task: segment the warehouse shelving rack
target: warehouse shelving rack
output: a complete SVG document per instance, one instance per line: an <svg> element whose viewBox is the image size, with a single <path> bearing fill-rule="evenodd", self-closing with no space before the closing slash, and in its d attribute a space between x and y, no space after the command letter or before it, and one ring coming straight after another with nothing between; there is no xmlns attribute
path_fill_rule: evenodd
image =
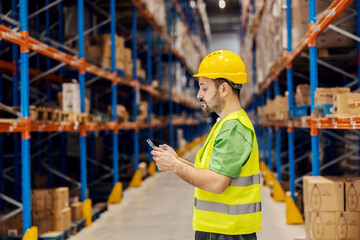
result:
<svg viewBox="0 0 360 240"><path fill-rule="evenodd" d="M15 201L1 193L2 198L20 207L16 211L1 218L3 220L10 217L20 211L23 211L23 235L31 228L30 183L30 138L32 132L49 132L49 136L41 142L48 141L48 152L52 147L51 139L56 135L61 134L61 159L65 160L65 132L80 132L80 184L65 175L66 166L62 163L61 168L61 173L52 168L51 152L48 157L49 164L45 166L49 170L49 185L54 173L66 180L75 182L81 188L81 201L91 204L87 197L87 158L86 142L87 132L106 130L113 132L112 136L113 146L112 150L113 158L113 166L108 176L112 175L114 188L109 198L110 203L121 201L121 186L118 173L119 169L118 162L119 156L118 147L118 130L134 130L134 165L137 170L139 161L139 129L149 129L149 138L153 137L152 129L166 126L168 123L155 124L149 123L138 123L137 118L137 107L134 107L134 122L121 124L117 123L116 106L119 92L118 85L127 86L133 89L134 105L137 106L137 96L140 91L148 93L149 107L148 106L149 120L153 111L152 96L165 100L169 99L170 133L170 144L174 146L174 126L188 126L187 139L192 139L204 133L209 126L201 120L191 122L185 121L172 121L173 107L173 102L177 103L176 110L177 114L181 104L191 116L199 107L189 102L173 98L171 90L168 97L163 95L151 86L152 77L151 34L152 28L158 35L158 73L160 87L161 83L162 39L169 45L169 56L170 66L173 54L187 69L188 82L192 73L189 69L186 62L172 46L171 34L171 15L174 9L171 1L168 1L168 18L167 33L161 29L154 19L137 0L132 0L133 5L132 12L132 35L137 36L136 16L137 10L147 19L147 84L140 84L136 72L136 63L138 42L136 37L132 37L133 61L133 80L129 81L119 76L119 73L115 66L115 44L111 45L112 58L111 71L102 69L85 61L84 36L110 22L112 42L115 42L116 26L116 13L115 0L110 0L110 18L95 26L90 25L90 29L84 30L84 0L78 0L78 36L72 40L78 39L78 53L64 44L63 25L63 9L62 0L51 3L47 0L45 6L28 16L28 0L20 0L20 22L17 22L17 0L12 0L12 19L1 13L1 19L13 24L12 29L0 24L0 33L3 40L12 43L13 53L13 62L8 62L1 60L1 70L0 79L7 76L1 73L12 74L14 103L15 107L19 98L21 105L21 120L0 122L0 133L21 133L21 167L22 177L21 182L18 169L20 165L20 155L13 157L19 160L14 167L15 173L15 183L20 183L17 188L22 190L22 206L20 194ZM64 65L71 66L77 70L80 84L81 104L81 112L85 113L85 86L101 79L111 82L112 121L105 124L97 124L89 123L77 125L71 124L31 123L29 117L29 90L31 83L40 79L48 82L46 99L51 100L51 83L63 83ZM28 19L35 16L37 37L33 38L29 36ZM45 12L46 25L45 38L40 35L39 16L41 12ZM49 9L58 6L59 16L57 24L50 25L50 13ZM60 32L58 42L50 39L50 29L58 25ZM138 187L141 180L141 173L136 171L130 185ZM36 57L37 70L29 68L29 59L32 55ZM46 56L46 67L44 72L40 70L40 55ZM50 59L61 63L51 69ZM20 46L20 64L18 66L16 52ZM17 93L19 76L18 72L20 68L20 97ZM160 115L164 115L164 109L160 106ZM169 79L173 75L171 66L169 72ZM160 141L164 140L163 133L160 133ZM93 78L86 81L89 73ZM41 152L38 152L39 161L41 161ZM75 55L66 54L63 50L70 52ZM20 149L20 145L15 143L16 149ZM3 160L0 167L3 174ZM93 139L93 134L90 141L94 144ZM16 30L20 26L20 33ZM196 130L195 134L189 130ZM94 160L94 155L89 158ZM29 76L33 78L29 82ZM29 54L30 49L34 52ZM53 73L58 71L59 75ZM3 151L1 144L0 149Z"/></svg>
<svg viewBox="0 0 360 240"><path fill-rule="evenodd" d="M276 97L279 93L279 79L286 68L286 70L289 113L296 108L293 103L293 71L292 64L298 56L304 57L310 59L310 79L309 77L311 92L311 116L307 118L295 119L283 121L257 121L256 128L258 133L259 139L262 143L263 148L261 149L263 162L262 167L265 172L267 172L265 179L266 184L273 182L274 200L286 200L287 210L287 223L298 223L303 224L303 219L299 211L295 205L296 197L295 198L296 186L301 186L300 182L302 177L295 178L295 163L305 159L303 155L295 160L295 146L294 129L310 131L311 137L312 171L304 175L319 176L321 171L332 166L351 154L359 150L357 145L355 150L336 158L334 153L332 153L334 159L320 166L319 152L319 129L359 129L360 126L359 117L314 118L314 95L315 91L318 86L318 64L326 67L352 80L354 80L345 87L360 86L359 76L360 76L359 52L360 46L359 40L360 28L360 17L355 13L360 13L360 2L356 0L356 11L353 16L356 16L356 36L339 28L334 25L330 25L342 12L348 8L353 1L351 0L336 0L332 2L324 13L317 20L316 15L316 0L309 0L309 30L306 35L302 38L296 48L292 49L291 45L292 41L291 30L291 0L286 1L287 44L288 42L286 60L276 67L274 71L265 78L252 98L247 100L245 104L247 108L251 107L255 113L257 106L265 106L265 99L271 99L271 84L274 83L274 96ZM351 38L357 42L357 77L356 77L337 67L318 59L316 38L327 28L331 29ZM281 128L286 128L288 133L288 149L290 196L286 197L279 183L281 182L281 175L284 169L281 165L281 156L284 154L281 151ZM276 169L277 179L272 175L273 157L273 127L276 131L275 140ZM331 146L335 146L335 139L343 142L347 142L344 138L327 130L322 131L331 138ZM253 51L253 60L254 74L253 78L255 87L256 72L255 61L255 51ZM260 10L255 23L261 21L262 14L262 10ZM309 55L302 52L309 46ZM256 27L252 34L252 39L255 39ZM245 25L241 32L245 32ZM255 49L255 43L253 40L253 48ZM243 19L249 19L245 15ZM302 138L304 133L300 133Z"/></svg>

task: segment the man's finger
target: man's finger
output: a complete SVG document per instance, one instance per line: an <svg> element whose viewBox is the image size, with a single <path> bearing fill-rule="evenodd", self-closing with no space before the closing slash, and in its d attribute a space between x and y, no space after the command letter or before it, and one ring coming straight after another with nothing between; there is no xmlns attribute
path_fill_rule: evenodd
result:
<svg viewBox="0 0 360 240"><path fill-rule="evenodd" d="M154 150L160 152L164 152L164 149L158 147L154 147Z"/></svg>

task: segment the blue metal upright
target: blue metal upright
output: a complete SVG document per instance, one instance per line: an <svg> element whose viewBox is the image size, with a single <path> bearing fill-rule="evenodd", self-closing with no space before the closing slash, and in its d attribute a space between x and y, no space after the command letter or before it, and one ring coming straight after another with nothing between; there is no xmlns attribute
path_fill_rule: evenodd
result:
<svg viewBox="0 0 360 240"><path fill-rule="evenodd" d="M151 38L151 26L148 22L147 27L147 84L150 85L152 84L152 60L151 55L152 51ZM148 121L150 124L151 120L153 108L152 101L152 94L148 94ZM153 130L151 127L149 130L149 139L153 140L154 137ZM149 165L152 161L152 157L151 153L152 149L149 145L148 147L149 155Z"/></svg>
<svg viewBox="0 0 360 240"><path fill-rule="evenodd" d="M116 9L115 0L110 0L111 23L111 61L112 71L114 75L117 75L116 62ZM118 130L119 129L115 128L113 134L113 182L114 186L118 181L119 183L119 170L118 147ZM112 119L116 126L117 124L117 113L116 109L117 101L117 80L114 80L112 84Z"/></svg>
<svg viewBox="0 0 360 240"><path fill-rule="evenodd" d="M278 125L276 125L275 128L275 140L276 158L276 165L277 179L280 184L281 182L281 131ZM279 94L279 81L277 78L276 81L274 83L274 88L275 96L276 98Z"/></svg>
<svg viewBox="0 0 360 240"><path fill-rule="evenodd" d="M311 115L313 118L314 108L314 95L315 91L318 86L318 78L317 55L317 49L316 38L312 38L310 35L309 40L310 64L310 79L311 101ZM313 176L319 176L320 174L319 148L319 142L318 129L313 124L311 127L311 135L312 157L312 172ZM309 29L312 29L316 22L316 0L309 0Z"/></svg>
<svg viewBox="0 0 360 240"><path fill-rule="evenodd" d="M21 155L22 163L22 183L21 190L22 188L23 218L23 235L31 226L31 192L30 194L31 186L31 175L30 158L30 131L29 108L29 61L28 36L28 0L20 0L19 4L20 14L20 27L21 37L25 44L21 45L20 54L20 81L21 100L20 98L21 106L21 113L22 117L26 122L26 129L22 133Z"/></svg>
<svg viewBox="0 0 360 240"><path fill-rule="evenodd" d="M267 138L268 144L267 142L268 150L268 167L271 172L272 170L272 127L270 126L268 126L268 131ZM271 95L270 88L267 88L266 91L266 96L267 100L269 100L271 99Z"/></svg>
<svg viewBox="0 0 360 240"><path fill-rule="evenodd" d="M52 141L51 134L49 131L48 136L49 136L48 143L48 165L51 170L54 166L53 162L53 158ZM50 34L50 10L48 7L45 11L45 17L46 35L46 39L50 39L51 35ZM53 174L52 171L48 171L48 187L51 188L54 186L53 178ZM48 83L47 88L47 100L51 102L51 90L50 83ZM51 59L48 57L46 57L46 69L44 70L48 71L51 67ZM45 6L49 6L49 0L45 0ZM46 44L50 46L50 44L49 40L46 40Z"/></svg>
<svg viewBox="0 0 360 240"><path fill-rule="evenodd" d="M160 35L158 38L158 56L157 54L158 60L158 75L159 87L162 87L162 38ZM161 119L164 115L164 106L163 101L161 98L159 101L159 116ZM163 128L161 128L159 134L159 141L162 145L164 142L164 132Z"/></svg>
<svg viewBox="0 0 360 240"><path fill-rule="evenodd" d="M356 18L356 34L359 38L360 36L360 4L360 0L356 0L356 13L357 11ZM357 41L357 66L358 88L360 88L360 42Z"/></svg>
<svg viewBox="0 0 360 240"><path fill-rule="evenodd" d="M256 81L256 41L253 41L252 52L252 67L253 73L251 77L252 77L253 93L253 107L255 115L256 116L257 107L256 102L256 100L257 96L255 91ZM255 129L257 126L257 117L255 120ZM240 29L242 29L241 26Z"/></svg>
<svg viewBox="0 0 360 240"><path fill-rule="evenodd" d="M137 15L136 8L134 5L132 8L132 36L133 36L132 40L133 68L133 78L136 82L138 86L139 83L137 77L137 24ZM139 129L140 128L136 127L134 133L134 167L135 173L138 169L139 159ZM137 124L138 118L137 120L138 114L138 96L139 92L138 87L137 85L134 89L133 96L133 102L134 120Z"/></svg>
<svg viewBox="0 0 360 240"><path fill-rule="evenodd" d="M291 125L288 129L288 137L289 159L289 178L291 197L295 202L295 173L294 150L294 131ZM293 107L293 76L292 63L288 62L286 63L287 75L287 79L288 101L288 108L290 113ZM286 0L287 6L286 10L287 32L287 54L290 54L292 50L292 36L291 32L292 24L291 0Z"/></svg>
<svg viewBox="0 0 360 240"><path fill-rule="evenodd" d="M84 128L81 128L80 133L80 171L81 193L81 201L85 201L87 197L86 193L87 185L87 170L86 147L86 132ZM84 62L85 53L84 44L84 5L83 0L77 0L78 7L77 11L78 15L78 33L79 57L82 62ZM83 113L85 113L85 69L80 69L79 72L80 91L81 111Z"/></svg>
<svg viewBox="0 0 360 240"><path fill-rule="evenodd" d="M4 140L4 134L0 134L0 178L3 178L4 174ZM0 73L0 103L3 103L3 90L2 73ZM1 179L0 184L0 193L4 194L4 183L3 179ZM0 211L4 210L4 202L1 198L0 201ZM0 41L0 52L2 49L2 44ZM2 3L0 3L0 11L2 8ZM0 21L0 25L2 23L1 19Z"/></svg>
<svg viewBox="0 0 360 240"><path fill-rule="evenodd" d="M357 11L356 18L356 34L359 38L360 36L360 0L356 0L356 13ZM358 84L358 88L360 88L360 42L357 41L357 72ZM359 143L360 141L360 135L359 137ZM359 153L360 155L360 150Z"/></svg>
<svg viewBox="0 0 360 240"><path fill-rule="evenodd" d="M173 74L172 67L172 60L173 56L171 43L169 46L168 53L168 67L169 95L169 142L170 146L174 146L174 136L173 115L174 111L173 108L172 89L173 79L172 72ZM168 36L171 36L172 26L171 22L172 20L172 2L171 0L167 0L168 3L167 8L167 30Z"/></svg>
<svg viewBox="0 0 360 240"><path fill-rule="evenodd" d="M20 159L19 148L21 140L20 135L19 133L15 133L14 136L14 149L13 147L14 153L14 187L15 197L14 195L15 200L19 201L21 200L20 179ZM19 46L16 44L12 44L12 60L14 65L13 80L13 105L15 106L19 106L19 95L18 91L19 71L18 63L19 57ZM12 18L16 21L18 21L17 0L12 0ZM17 25L11 25L14 29Z"/></svg>
<svg viewBox="0 0 360 240"><path fill-rule="evenodd" d="M262 158L263 156L263 162L266 163L266 133L265 128L266 127L262 128L262 145L263 149L262 150L263 154ZM265 98L264 94L261 94L261 104L263 108L265 105Z"/></svg>
<svg viewBox="0 0 360 240"><path fill-rule="evenodd" d="M60 169L62 174L66 175L66 145L67 133L62 131L61 136L60 142L61 154L61 169ZM64 42L64 14L63 10L64 10L63 6L63 2L58 3L58 14L59 34L58 39L59 43L63 44ZM64 69L62 66L59 70L59 75L63 78L64 73ZM66 180L63 178L61 178L61 186L66 186ZM60 47L59 51L63 51L62 47ZM60 91L62 91L62 84L60 87Z"/></svg>
<svg viewBox="0 0 360 240"><path fill-rule="evenodd" d="M36 14L35 19L35 23L36 39L39 40L40 40L40 14ZM40 70L40 54L36 54L36 69ZM38 3L36 3L36 8L35 8L37 12L39 10Z"/></svg>

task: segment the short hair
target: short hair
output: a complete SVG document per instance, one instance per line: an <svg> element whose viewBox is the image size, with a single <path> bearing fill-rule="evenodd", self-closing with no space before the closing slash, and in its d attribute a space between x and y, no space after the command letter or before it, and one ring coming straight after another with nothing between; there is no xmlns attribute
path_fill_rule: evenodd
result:
<svg viewBox="0 0 360 240"><path fill-rule="evenodd" d="M240 90L242 86L241 84L235 84L228 80L223 78L218 78L214 80L215 82L216 89L217 88L222 84L225 82L229 84L231 88L233 93L237 96L241 95L240 94Z"/></svg>

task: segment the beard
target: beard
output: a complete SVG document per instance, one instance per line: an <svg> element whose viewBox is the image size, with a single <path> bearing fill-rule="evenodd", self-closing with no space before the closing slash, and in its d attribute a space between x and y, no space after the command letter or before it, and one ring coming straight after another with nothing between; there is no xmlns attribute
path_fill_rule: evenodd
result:
<svg viewBox="0 0 360 240"><path fill-rule="evenodd" d="M216 92L212 99L211 99L208 104L206 101L203 100L199 102L205 105L202 109L204 112L213 113L211 112L219 113L222 108L223 108L224 104L225 101L222 99L218 93L219 92Z"/></svg>

